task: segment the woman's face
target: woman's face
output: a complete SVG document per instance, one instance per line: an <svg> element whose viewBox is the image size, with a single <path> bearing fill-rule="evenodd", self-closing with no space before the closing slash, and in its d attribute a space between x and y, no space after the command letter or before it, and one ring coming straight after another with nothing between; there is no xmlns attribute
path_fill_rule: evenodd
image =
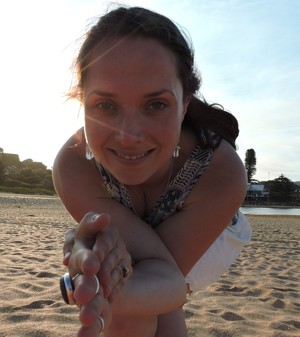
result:
<svg viewBox="0 0 300 337"><path fill-rule="evenodd" d="M171 52L154 39L138 39L113 40L94 51L84 84L85 130L88 143L96 159L121 182L130 185L139 185L166 173L170 168L170 163L174 149L178 145L182 121L186 111L187 103L183 101L183 90L182 85L177 75L175 59Z"/></svg>

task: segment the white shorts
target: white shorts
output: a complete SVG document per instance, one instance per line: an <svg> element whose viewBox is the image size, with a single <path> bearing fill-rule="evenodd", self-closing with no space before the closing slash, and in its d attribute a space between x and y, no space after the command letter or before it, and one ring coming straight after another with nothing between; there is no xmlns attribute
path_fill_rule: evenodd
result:
<svg viewBox="0 0 300 337"><path fill-rule="evenodd" d="M228 270L230 266L237 258L245 245L251 240L252 232L251 225L245 216L239 211L238 212L232 222L225 229L205 253L194 266L185 278L191 293L204 289L219 279L220 276Z"/></svg>

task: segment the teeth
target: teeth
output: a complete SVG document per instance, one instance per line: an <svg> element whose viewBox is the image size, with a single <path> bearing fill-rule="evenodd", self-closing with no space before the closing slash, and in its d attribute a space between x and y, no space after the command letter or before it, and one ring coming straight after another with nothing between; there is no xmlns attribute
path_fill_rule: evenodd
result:
<svg viewBox="0 0 300 337"><path fill-rule="evenodd" d="M124 154L117 153L118 156L123 159L128 160L136 160L141 158L145 156L146 154L147 153L143 153L139 155L134 156L122 155Z"/></svg>

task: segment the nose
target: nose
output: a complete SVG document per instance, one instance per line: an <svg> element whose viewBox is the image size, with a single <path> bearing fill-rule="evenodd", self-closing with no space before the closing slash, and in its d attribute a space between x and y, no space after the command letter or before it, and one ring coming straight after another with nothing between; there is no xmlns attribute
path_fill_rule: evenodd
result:
<svg viewBox="0 0 300 337"><path fill-rule="evenodd" d="M139 118L134 114L127 114L129 115L124 115L122 119L118 129L116 132L116 138L122 145L127 146L131 146L142 141L144 137L143 134L143 129L142 124Z"/></svg>

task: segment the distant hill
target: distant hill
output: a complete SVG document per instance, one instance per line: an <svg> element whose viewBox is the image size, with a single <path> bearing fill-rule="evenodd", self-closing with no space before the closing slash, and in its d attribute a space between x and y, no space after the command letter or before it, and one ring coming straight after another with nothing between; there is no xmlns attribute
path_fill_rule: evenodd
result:
<svg viewBox="0 0 300 337"><path fill-rule="evenodd" d="M0 149L0 192L6 192L28 194L39 194L54 195L55 191L52 179L52 171L48 169L42 162L35 162L31 159L27 159L21 162L18 154L5 153L1 147Z"/></svg>

